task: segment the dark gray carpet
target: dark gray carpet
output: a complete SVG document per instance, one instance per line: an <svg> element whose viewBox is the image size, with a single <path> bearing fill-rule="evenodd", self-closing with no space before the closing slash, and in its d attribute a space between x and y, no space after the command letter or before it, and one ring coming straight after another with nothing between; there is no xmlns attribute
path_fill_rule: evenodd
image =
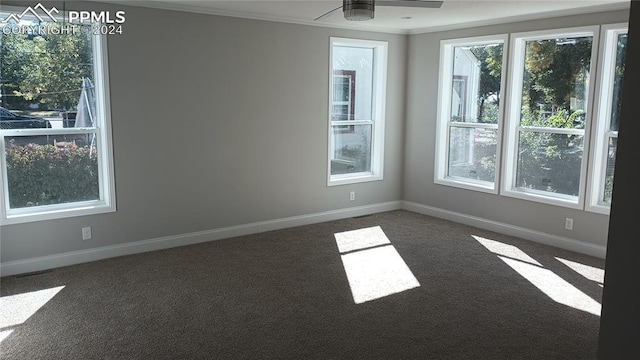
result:
<svg viewBox="0 0 640 360"><path fill-rule="evenodd" d="M563 265L555 256L603 269L602 260L406 211L394 211L364 217L330 222L60 268L48 273L25 277L7 277L0 279L2 297L65 285L62 290L24 323L0 330L14 330L0 345L2 359L394 359L596 359L599 317L555 302L470 236L476 235L513 245L600 303L602 287ZM360 304L354 303L333 233L376 226L381 227L420 283L420 287Z"/></svg>

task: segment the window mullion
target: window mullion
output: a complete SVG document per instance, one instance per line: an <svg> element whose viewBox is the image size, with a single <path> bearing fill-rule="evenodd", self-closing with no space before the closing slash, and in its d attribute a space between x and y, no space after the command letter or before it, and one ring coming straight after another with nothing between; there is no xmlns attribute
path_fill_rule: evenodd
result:
<svg viewBox="0 0 640 360"><path fill-rule="evenodd" d="M373 125L375 121L369 120L332 120L331 123L332 126L357 125Z"/></svg>

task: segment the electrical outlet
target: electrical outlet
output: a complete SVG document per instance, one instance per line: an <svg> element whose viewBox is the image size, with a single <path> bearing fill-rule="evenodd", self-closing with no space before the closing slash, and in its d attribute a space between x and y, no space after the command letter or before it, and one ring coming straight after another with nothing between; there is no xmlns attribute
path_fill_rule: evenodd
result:
<svg viewBox="0 0 640 360"><path fill-rule="evenodd" d="M87 240L91 239L92 236L91 231L91 227L83 227L82 230L82 238L83 240Z"/></svg>
<svg viewBox="0 0 640 360"><path fill-rule="evenodd" d="M354 201L355 199L355 191L351 191L350 194L350 201Z"/></svg>
<svg viewBox="0 0 640 360"><path fill-rule="evenodd" d="M568 230L573 230L573 219L571 218L566 218L565 221L565 229Z"/></svg>

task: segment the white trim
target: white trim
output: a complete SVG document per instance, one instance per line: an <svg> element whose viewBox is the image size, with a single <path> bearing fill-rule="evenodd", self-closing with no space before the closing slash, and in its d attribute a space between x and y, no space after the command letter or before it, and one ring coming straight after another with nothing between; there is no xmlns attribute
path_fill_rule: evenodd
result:
<svg viewBox="0 0 640 360"><path fill-rule="evenodd" d="M499 188L502 138L502 127L504 115L504 106L506 95L506 60L508 52L508 34L496 34L496 35L440 40L440 59L436 123L434 183L443 185L496 194ZM473 46L495 44L502 43L503 49L503 56L501 78L501 99L498 111L498 124L455 122L450 121L451 96L453 77L453 65L454 48L460 46ZM494 178L493 182L477 181L470 179L451 177L447 175L448 170L449 146L450 138L449 134L450 128L459 126L469 128L495 129L497 133L496 146L496 157Z"/></svg>
<svg viewBox="0 0 640 360"><path fill-rule="evenodd" d="M323 27L328 28L345 29L404 35L410 35L445 31L492 25L499 25L507 23L514 23L531 20L544 19L555 17L568 16L629 9L629 2L606 4L573 9L557 10L546 12L488 19L484 20L445 25L414 29L399 29L367 25L364 27L356 22L346 22L338 24L317 22L319 21L295 19L277 16L216 9L212 9L208 7L182 3L160 1L156 0L133 2L129 0L109 0L110 3L136 7L186 12L254 20ZM94 2L104 2L104 0L88 0Z"/></svg>
<svg viewBox="0 0 640 360"><path fill-rule="evenodd" d="M31 136L54 135L63 135L86 134L97 134L98 130L95 128L64 128L58 129L46 128L36 128L32 129L12 129L2 130L2 136Z"/></svg>
<svg viewBox="0 0 640 360"><path fill-rule="evenodd" d="M104 212L116 212L115 171L113 153L110 91L107 40L107 36L96 36L95 44L100 47L99 56L94 67L96 83L94 86L102 88L103 92L102 96L96 97L96 111L104 116L101 131L102 135L98 140L100 151L98 151L101 178L100 187L101 200L105 203L106 207Z"/></svg>
<svg viewBox="0 0 640 360"><path fill-rule="evenodd" d="M116 0L109 0L110 3L142 8L148 8L164 10L185 12L234 18L292 24L322 27L326 28L354 30L393 34L407 35L409 30L369 25L364 28L357 22L344 21L343 23L331 23L309 20L296 19L285 17L244 12L215 9L205 6L201 6L190 4L152 0L148 1ZM105 0L88 0L91 1L103 2Z"/></svg>
<svg viewBox="0 0 640 360"><path fill-rule="evenodd" d="M566 16L581 15L601 12L623 10L629 10L629 2L616 3L578 8L552 11L533 14L528 14L516 16L500 17L490 19L445 25L416 29L411 29L406 32L407 35L413 35L462 29L473 28L484 26L510 24L542 19L556 18Z"/></svg>
<svg viewBox="0 0 640 360"><path fill-rule="evenodd" d="M15 209L15 212L2 221L1 226L39 221L50 220L66 218L115 212L115 206L109 206L102 201L96 200L97 201L77 202L62 204L40 206L36 208L25 208ZM37 209L40 211L28 211L31 209Z"/></svg>
<svg viewBox="0 0 640 360"><path fill-rule="evenodd" d="M475 191L488 193L492 194L496 194L496 190L493 183L459 177L448 177L441 179L435 179L434 182L435 184L470 190Z"/></svg>
<svg viewBox="0 0 640 360"><path fill-rule="evenodd" d="M0 276L7 276L49 269L134 254L212 241L282 229L372 214L402 209L403 205L402 201L392 201L382 203L316 213L258 222L203 231L163 237L121 244L27 259L5 262L0 264Z"/></svg>
<svg viewBox="0 0 640 360"><path fill-rule="evenodd" d="M477 217L465 214L411 202L405 200L403 208L405 210L443 219L496 232L502 234L512 236L539 243L604 259L606 255L606 246L597 245L569 238L546 233L526 228Z"/></svg>

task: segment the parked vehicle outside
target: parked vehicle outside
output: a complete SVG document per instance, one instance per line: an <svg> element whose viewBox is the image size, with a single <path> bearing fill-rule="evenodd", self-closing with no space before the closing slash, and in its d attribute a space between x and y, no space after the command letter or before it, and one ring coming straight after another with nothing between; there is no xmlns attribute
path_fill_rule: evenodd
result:
<svg viewBox="0 0 640 360"><path fill-rule="evenodd" d="M0 129L17 129L40 128L52 128L51 123L43 118L39 117L22 115L12 112L7 109L0 107Z"/></svg>
<svg viewBox="0 0 640 360"><path fill-rule="evenodd" d="M19 129L51 128L52 126L49 121L41 117L29 116L18 114L0 106L0 129L8 130ZM30 143L43 144L48 144L53 140L47 135L39 135L35 136L9 136L5 137L5 147L11 144L18 145L26 145Z"/></svg>

